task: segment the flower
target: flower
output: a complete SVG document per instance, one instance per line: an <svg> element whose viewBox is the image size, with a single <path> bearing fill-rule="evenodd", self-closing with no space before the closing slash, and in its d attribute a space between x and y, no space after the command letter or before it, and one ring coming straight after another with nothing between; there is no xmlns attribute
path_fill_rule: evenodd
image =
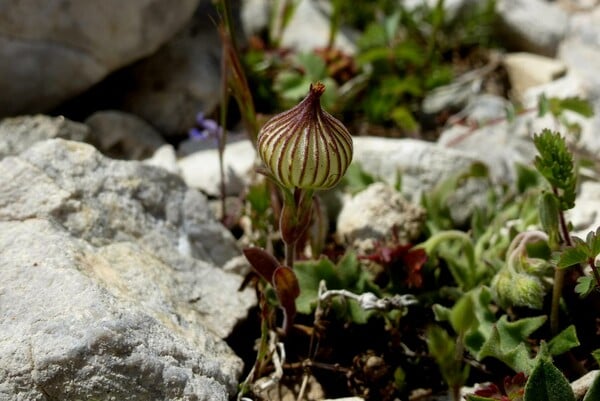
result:
<svg viewBox="0 0 600 401"><path fill-rule="evenodd" d="M261 129L258 136L257 145L258 151L270 174L281 186L292 189L298 188L312 190L326 189L334 186L340 181L351 161L353 152L353 145L351 135L341 122L322 109L320 103L320 98L326 87L321 83L317 83L310 86L309 93L304 100L291 109L275 116L268 121Z"/></svg>
<svg viewBox="0 0 600 401"><path fill-rule="evenodd" d="M205 118L203 112L199 112L196 117L196 126L189 130L189 137L193 140L205 140L209 138L214 138L219 141L221 133L221 128L215 120Z"/></svg>

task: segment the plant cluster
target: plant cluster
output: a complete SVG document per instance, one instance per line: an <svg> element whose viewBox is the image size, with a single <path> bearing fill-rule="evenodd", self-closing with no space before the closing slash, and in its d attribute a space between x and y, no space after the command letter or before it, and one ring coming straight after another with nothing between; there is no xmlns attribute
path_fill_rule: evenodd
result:
<svg viewBox="0 0 600 401"><path fill-rule="evenodd" d="M345 115L350 121L365 121L369 124L392 128L407 134L415 135L426 118L421 111L421 103L428 91L451 82L455 75L463 70L465 64L478 64L483 57L474 55L476 49L491 47L491 27L494 21L494 2L486 0L452 18L446 15L443 0L431 7L424 1L422 6L410 9L395 1L381 0L357 4L338 0L334 1L330 37L334 38L341 24L360 32L356 54L346 54L332 47L333 39L327 47L310 52L298 53L280 47L281 34L295 9L295 1L280 1L286 4L270 17L279 30L271 29L261 37L253 37L244 55L252 87L263 112L279 111L282 106L289 107L302 98L309 83L319 81L327 85L328 91L323 100L324 107Z"/></svg>
<svg viewBox="0 0 600 401"><path fill-rule="evenodd" d="M470 401L509 400L574 400L568 381L599 365L600 357L597 341L600 294L600 275L596 260L600 251L600 229L580 239L572 235L566 212L574 206L579 175L578 164L563 135L546 129L532 137L538 153L532 167L517 166L516 185L499 186L491 180L484 164L476 164L441 183L421 199L428 216L421 240L404 244L392 231L387 240L376 243L372 252L363 255L330 239L326 211L316 192L332 188L356 193L377 180L351 163L353 147L348 129L320 106L327 101L324 83L310 83L309 94L298 104L268 121L258 130L251 94L231 38L231 27L225 17L222 32L224 43L224 92L231 92L237 100L263 164L259 171L269 179L253 183L244 198L253 246L243 251L255 273L248 279L255 284L259 301L260 334L256 344L256 358L239 390L238 400L269 399L265 394L289 378L299 384L297 399L301 400L312 377L327 385L331 395L357 394L369 400L406 399L420 387L436 392L447 388L455 401L461 398L461 388L468 383L493 382L465 397ZM551 113L559 127L577 135L577 127L565 118L565 110L589 116L591 111L581 99L540 99L539 114ZM450 201L464 185L476 183L486 201L472 211L470 220L456 223ZM323 78L327 65L313 60L315 74L308 79ZM600 391L600 377L589 390L585 401L592 401ZM198 122L200 129L215 131L217 125L202 118ZM390 30L398 21L391 20L384 28ZM442 13L444 2L439 2L435 12ZM432 19L432 30L439 22L439 15ZM227 138L219 136L221 152ZM336 2L337 14L345 2ZM305 75L300 86L309 86Z"/></svg>

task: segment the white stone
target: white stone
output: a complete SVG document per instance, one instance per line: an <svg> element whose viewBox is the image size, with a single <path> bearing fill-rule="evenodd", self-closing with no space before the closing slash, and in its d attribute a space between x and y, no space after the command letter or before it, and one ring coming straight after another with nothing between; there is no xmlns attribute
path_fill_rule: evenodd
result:
<svg viewBox="0 0 600 401"><path fill-rule="evenodd" d="M567 69L565 64L562 61L547 57L529 53L522 52L520 53L510 53L505 55L502 62L507 71L513 92L517 99L522 100L526 91L531 88L551 82L565 74Z"/></svg>
<svg viewBox="0 0 600 401"><path fill-rule="evenodd" d="M396 190L387 184L379 182L371 185L345 203L338 217L336 235L344 242L357 245L362 248L372 245L372 241L381 241L396 237L403 243L409 243L419 236L423 227L426 212L420 207L409 202Z"/></svg>
<svg viewBox="0 0 600 401"><path fill-rule="evenodd" d="M193 153L180 159L178 163L183 178L187 185L193 188L196 188L207 194L214 196L220 196L220 175L218 151L214 148ZM224 166L226 182L226 195L238 195L246 187L255 166L256 153L252 144L249 140L242 140L238 142L227 144L224 154Z"/></svg>
<svg viewBox="0 0 600 401"><path fill-rule="evenodd" d="M284 47L290 47L298 51L303 52L310 51L316 48L323 48L327 46L330 32L330 19L331 11L329 2L306 0L299 0L299 1L289 22L282 34L281 43ZM353 54L356 52L356 46L341 29L337 35L334 42L334 47L338 48L346 53Z"/></svg>
<svg viewBox="0 0 600 401"><path fill-rule="evenodd" d="M171 173L178 175L180 174L180 170L177 163L177 158L175 150L173 146L169 144L165 144L156 150L153 155L149 158L144 160L143 162L148 165L159 167L163 168Z"/></svg>

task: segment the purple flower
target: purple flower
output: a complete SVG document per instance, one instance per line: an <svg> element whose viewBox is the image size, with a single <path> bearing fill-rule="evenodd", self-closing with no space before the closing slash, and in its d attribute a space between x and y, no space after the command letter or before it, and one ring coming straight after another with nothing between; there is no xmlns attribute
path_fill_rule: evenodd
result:
<svg viewBox="0 0 600 401"><path fill-rule="evenodd" d="M196 126L189 130L189 137L193 140L205 140L209 138L214 138L219 142L221 134L221 129L217 122L211 119L204 118L204 112L199 112L196 117Z"/></svg>

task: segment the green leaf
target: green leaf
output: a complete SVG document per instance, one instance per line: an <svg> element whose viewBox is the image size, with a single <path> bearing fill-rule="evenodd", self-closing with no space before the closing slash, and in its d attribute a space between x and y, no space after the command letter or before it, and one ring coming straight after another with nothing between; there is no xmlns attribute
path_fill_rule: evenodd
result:
<svg viewBox="0 0 600 401"><path fill-rule="evenodd" d="M561 201L561 209L566 210L574 207L575 196L576 176L574 170L574 164L572 155L569 150L564 139L559 133L544 129L541 134L534 135L533 140L536 147L540 155L536 157L534 163L539 172L543 175L553 188L560 190L559 198Z"/></svg>
<svg viewBox="0 0 600 401"><path fill-rule="evenodd" d="M538 117L543 117L549 110L549 103L548 98L544 95L546 94L541 94L538 99Z"/></svg>
<svg viewBox="0 0 600 401"><path fill-rule="evenodd" d="M544 231L549 235L551 244L558 244L560 236L559 233L559 201L553 193L545 192L541 195L538 206L540 222Z"/></svg>
<svg viewBox="0 0 600 401"><path fill-rule="evenodd" d="M600 364L600 348L591 352L592 357L595 359L597 364Z"/></svg>
<svg viewBox="0 0 600 401"><path fill-rule="evenodd" d="M359 262L355 252L351 251L347 251L338 263L337 267L338 275L342 287L347 289L351 288L355 288L355 284L359 281L362 270L361 270Z"/></svg>
<svg viewBox="0 0 600 401"><path fill-rule="evenodd" d="M391 113L391 117L395 124L401 129L406 132L412 133L416 132L419 128L419 124L415 119L413 115L406 107L402 106L398 106L393 109Z"/></svg>
<svg viewBox="0 0 600 401"><path fill-rule="evenodd" d="M327 77L327 66L323 58L312 52L305 52L307 53L302 53L297 56L297 62L303 67L305 71L305 75L312 81L321 80Z"/></svg>
<svg viewBox="0 0 600 401"><path fill-rule="evenodd" d="M534 362L530 355L530 351L525 344L530 335L542 326L546 320L546 316L533 317L521 319L514 322L508 322L506 315L503 315L493 327L491 334L487 339L476 356L479 361L488 356L494 357L500 360L517 372L521 372L530 373Z"/></svg>
<svg viewBox="0 0 600 401"><path fill-rule="evenodd" d="M591 386L586 393L586 394L583 399L583 401L596 401L600 400L600 375L598 372Z"/></svg>
<svg viewBox="0 0 600 401"><path fill-rule="evenodd" d="M558 115L567 110L588 118L592 117L594 113L593 107L589 101L578 97L570 97L561 99L557 98L549 98L550 108L554 115Z"/></svg>
<svg viewBox="0 0 600 401"><path fill-rule="evenodd" d="M595 281L593 277L587 276L582 276L577 279L577 283L574 289L577 294L582 298L583 298L590 294L595 287Z"/></svg>
<svg viewBox="0 0 600 401"><path fill-rule="evenodd" d="M562 373L546 358L539 358L539 359L525 386L524 401L575 401L575 397L569 383Z"/></svg>
<svg viewBox="0 0 600 401"><path fill-rule="evenodd" d="M450 322L456 333L464 334L473 326L477 324L477 319L474 310L474 304L472 298L467 295L460 298L453 307L450 313Z"/></svg>
<svg viewBox="0 0 600 401"><path fill-rule="evenodd" d="M300 288L300 295L296 300L296 306L299 313L310 314L317 302L319 284L321 280L325 280L328 289L341 289L342 285L336 273L334 264L327 257L323 257L316 261L302 261L296 262L294 268Z"/></svg>
<svg viewBox="0 0 600 401"><path fill-rule="evenodd" d="M574 265L583 263L587 261L588 257L588 250L584 243L573 247L566 248L560 255L557 265L558 268L566 268Z"/></svg>
<svg viewBox="0 0 600 401"><path fill-rule="evenodd" d="M262 183L251 185L246 196L246 200L250 203L251 207L257 214L262 215L270 208L269 190L266 182L262 182Z"/></svg>
<svg viewBox="0 0 600 401"><path fill-rule="evenodd" d="M342 181L348 190L353 194L357 193L365 189L370 185L375 182L375 178L371 175L364 171L358 162L354 162L350 164Z"/></svg>
<svg viewBox="0 0 600 401"><path fill-rule="evenodd" d="M570 325L565 329L553 338L548 344L548 350L551 355L559 355L571 349L580 345L577 337L576 330L574 325Z"/></svg>
<svg viewBox="0 0 600 401"><path fill-rule="evenodd" d="M537 187L539 184L539 176L538 172L534 169L524 165L516 163L516 167L517 183L517 188L520 193L524 193L528 189Z"/></svg>
<svg viewBox="0 0 600 401"><path fill-rule="evenodd" d="M593 258L599 255L600 253L600 227L594 232L595 231L590 231L586 237L586 244L588 245L590 252L589 256Z"/></svg>

